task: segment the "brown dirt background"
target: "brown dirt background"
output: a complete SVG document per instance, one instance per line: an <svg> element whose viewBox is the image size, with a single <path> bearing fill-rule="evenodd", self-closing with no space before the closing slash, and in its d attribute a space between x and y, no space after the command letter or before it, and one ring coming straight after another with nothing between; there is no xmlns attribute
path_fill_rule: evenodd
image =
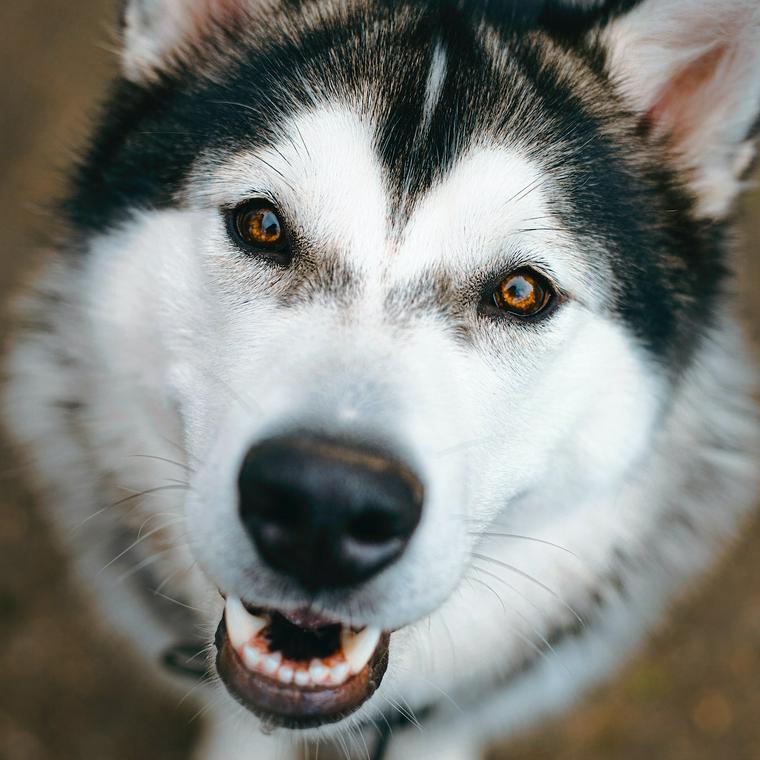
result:
<svg viewBox="0 0 760 760"><path fill-rule="evenodd" d="M185 757L199 726L192 706L179 707L175 698L157 692L121 655L116 644L98 634L95 618L69 578L66 560L50 537L27 485L22 482L18 463L5 448L0 453L0 760L178 760ZM680 604L636 660L569 714L498 750L493 760L760 760L760 553L760 520L754 519L717 569ZM0 300L39 257L35 250L50 225L44 205L60 191L63 171L87 130L88 118L113 71L113 0L2 0L0 7ZM746 256L746 306L753 333L760 325L760 305L753 304L760 279L760 257ZM747 252L757 252L760 235L760 193L754 190L744 204Z"/></svg>

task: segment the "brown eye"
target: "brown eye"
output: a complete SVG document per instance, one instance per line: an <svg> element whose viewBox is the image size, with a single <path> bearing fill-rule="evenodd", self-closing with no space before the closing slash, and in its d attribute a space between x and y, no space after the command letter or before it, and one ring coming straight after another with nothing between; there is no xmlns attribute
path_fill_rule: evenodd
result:
<svg viewBox="0 0 760 760"><path fill-rule="evenodd" d="M231 225L234 236L242 247L256 253L275 254L281 259L288 245L288 239L283 222L274 207L267 202L258 200L246 203L236 209L232 213Z"/></svg>
<svg viewBox="0 0 760 760"><path fill-rule="evenodd" d="M499 310L508 312L516 316L526 318L536 316L548 308L553 301L556 294L550 282L544 276L533 270L527 268L513 272L498 284L493 296L493 300Z"/></svg>

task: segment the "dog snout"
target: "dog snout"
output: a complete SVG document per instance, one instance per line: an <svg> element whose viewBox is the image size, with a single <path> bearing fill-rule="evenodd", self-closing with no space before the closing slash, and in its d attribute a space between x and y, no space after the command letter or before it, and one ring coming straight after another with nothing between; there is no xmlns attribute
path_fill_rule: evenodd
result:
<svg viewBox="0 0 760 760"><path fill-rule="evenodd" d="M295 579L304 587L313 590L348 587L369 579L400 557L419 523L423 505L423 486L413 472L385 454L348 444L316 438L291 437L271 439L252 448L247 454L239 476L240 516L262 559L274 569Z"/></svg>

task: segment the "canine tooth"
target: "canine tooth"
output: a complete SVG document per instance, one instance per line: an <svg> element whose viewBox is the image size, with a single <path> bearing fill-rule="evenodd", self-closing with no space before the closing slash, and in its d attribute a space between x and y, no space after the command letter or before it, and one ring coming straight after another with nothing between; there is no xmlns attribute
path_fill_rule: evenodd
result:
<svg viewBox="0 0 760 760"><path fill-rule="evenodd" d="M255 669L261 661L263 657L262 653L257 649L247 644L243 649L243 659L246 665L250 669Z"/></svg>
<svg viewBox="0 0 760 760"><path fill-rule="evenodd" d="M316 683L320 683L327 678L329 672L327 667L318 659L313 659L310 664L308 671L311 679Z"/></svg>
<svg viewBox="0 0 760 760"><path fill-rule="evenodd" d="M283 683L288 684L292 682L294 674L293 668L289 666L283 666L279 668L278 676L278 680Z"/></svg>
<svg viewBox="0 0 760 760"><path fill-rule="evenodd" d="M349 673L349 667L348 663L340 663L330 668L330 676L333 683L340 684L345 680Z"/></svg>
<svg viewBox="0 0 760 760"><path fill-rule="evenodd" d="M295 683L300 686L307 686L311 684L312 680L310 675L308 671L304 670L297 670L294 677Z"/></svg>
<svg viewBox="0 0 760 760"><path fill-rule="evenodd" d="M375 651L381 635L381 629L368 626L359 632L343 631L341 638L342 647L344 656L353 674L359 673L365 666Z"/></svg>
<svg viewBox="0 0 760 760"><path fill-rule="evenodd" d="M282 656L280 652L276 652L266 656L263 660L263 668L266 674L274 674L277 670L282 660Z"/></svg>
<svg viewBox="0 0 760 760"><path fill-rule="evenodd" d="M259 633L268 623L267 619L252 615L245 609L239 598L232 596L228 596L225 608L225 620L228 634L231 644L237 649L247 643Z"/></svg>

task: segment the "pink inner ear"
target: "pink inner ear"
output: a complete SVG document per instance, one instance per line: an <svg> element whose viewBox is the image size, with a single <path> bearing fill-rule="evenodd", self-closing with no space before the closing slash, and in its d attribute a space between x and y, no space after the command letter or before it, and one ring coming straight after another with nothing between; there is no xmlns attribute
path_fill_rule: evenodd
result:
<svg viewBox="0 0 760 760"><path fill-rule="evenodd" d="M708 102L710 95L715 96L711 83L715 80L717 72L727 53L726 45L718 45L703 54L675 75L660 93L659 97L646 115L645 122L653 127L658 133L666 135L676 145L683 143L689 135L694 133L716 104Z"/></svg>
<svg viewBox="0 0 760 760"><path fill-rule="evenodd" d="M196 2L188 12L192 14L193 21L191 26L195 33L203 33L208 27L210 22L216 22L222 24L228 22L236 17L241 17L243 13L244 0L203 0L200 2Z"/></svg>

